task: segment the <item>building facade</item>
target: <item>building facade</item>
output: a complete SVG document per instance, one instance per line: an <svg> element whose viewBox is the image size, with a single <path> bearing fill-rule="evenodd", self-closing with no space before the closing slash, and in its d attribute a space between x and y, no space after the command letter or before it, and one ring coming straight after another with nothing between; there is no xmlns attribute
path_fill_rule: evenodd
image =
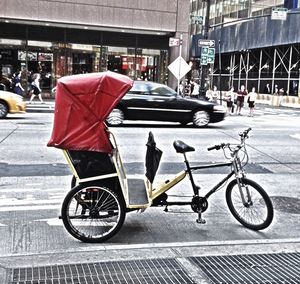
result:
<svg viewBox="0 0 300 284"><path fill-rule="evenodd" d="M188 26L189 0L126 0L122 1L102 0L67 0L63 1L51 0L0 0L0 69L3 75L10 77L18 70L22 71L23 83L27 85L28 73L42 73L42 89L49 90L55 85L58 78L67 75L90 72L97 72L109 70L125 74L134 79L142 79L166 83L175 79L168 74L167 65L178 56L178 48L169 48L169 38L183 36L183 56L187 58L188 54Z"/></svg>
<svg viewBox="0 0 300 284"><path fill-rule="evenodd" d="M300 33L296 27L300 22L300 12L298 8L298 1L263 0L259 1L243 1L239 0L229 1L212 0L210 8L209 33L208 38L214 40L216 52L215 63L210 65L210 73L206 79L210 85L220 86L221 90L227 90L232 86L237 90L243 84L249 90L254 86L259 93L275 93L282 88L287 95L298 96L300 83ZM203 26L191 26L191 30L194 35L191 52L193 58L201 57L201 49L197 44L199 39L203 38ZM191 1L191 13L205 15L207 2L197 1ZM282 19L276 19L273 14L278 11ZM284 11L286 6L288 13Z"/></svg>

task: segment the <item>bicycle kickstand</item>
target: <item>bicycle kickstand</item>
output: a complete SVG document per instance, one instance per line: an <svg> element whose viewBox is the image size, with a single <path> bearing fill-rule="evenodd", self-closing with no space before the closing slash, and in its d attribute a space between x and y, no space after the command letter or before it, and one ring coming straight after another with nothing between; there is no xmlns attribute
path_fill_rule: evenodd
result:
<svg viewBox="0 0 300 284"><path fill-rule="evenodd" d="M206 220L204 219L202 219L202 213L201 208L198 212L198 218L196 220L197 223L200 224L205 224L206 222Z"/></svg>

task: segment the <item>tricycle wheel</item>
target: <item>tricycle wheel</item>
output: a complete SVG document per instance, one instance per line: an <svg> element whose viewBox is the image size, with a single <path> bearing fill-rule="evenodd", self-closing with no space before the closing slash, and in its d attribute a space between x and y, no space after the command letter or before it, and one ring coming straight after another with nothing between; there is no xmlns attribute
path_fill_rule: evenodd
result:
<svg viewBox="0 0 300 284"><path fill-rule="evenodd" d="M64 199L61 212L63 223L67 231L74 237L84 242L103 242L110 238L118 232L123 224L125 219L126 207L123 197L118 195L109 189L95 184L79 184L70 191Z"/></svg>

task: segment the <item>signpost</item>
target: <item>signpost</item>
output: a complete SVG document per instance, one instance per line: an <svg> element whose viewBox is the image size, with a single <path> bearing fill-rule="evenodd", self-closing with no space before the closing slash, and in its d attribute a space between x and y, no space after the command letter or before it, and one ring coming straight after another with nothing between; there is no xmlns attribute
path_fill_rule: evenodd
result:
<svg viewBox="0 0 300 284"><path fill-rule="evenodd" d="M285 21L287 18L287 13L288 9L286 8L272 8L272 12L271 17L272 20L281 20Z"/></svg>
<svg viewBox="0 0 300 284"><path fill-rule="evenodd" d="M180 38L169 38L169 47L181 46L180 45L181 43L180 40L181 42Z"/></svg>
<svg viewBox="0 0 300 284"><path fill-rule="evenodd" d="M202 25L203 23L203 16L193 15L190 16L191 22L191 24Z"/></svg>
<svg viewBox="0 0 300 284"><path fill-rule="evenodd" d="M191 66L180 56L172 62L168 67L168 68L173 74L177 79L179 81L184 76L191 70Z"/></svg>
<svg viewBox="0 0 300 284"><path fill-rule="evenodd" d="M191 70L191 66L187 64L187 63L181 55L182 51L182 35L181 33L180 39L176 38L170 38L169 41L169 45L170 47L179 46L179 54L178 58L171 63L168 67L168 68L178 80L177 85L177 95L179 95L180 88L180 79L184 76Z"/></svg>
<svg viewBox="0 0 300 284"><path fill-rule="evenodd" d="M215 41L213 40L203 39L199 39L198 42L198 47L215 47Z"/></svg>
<svg viewBox="0 0 300 284"><path fill-rule="evenodd" d="M201 49L201 59L200 61L201 65L205 65L214 63L215 55L215 48L203 47Z"/></svg>

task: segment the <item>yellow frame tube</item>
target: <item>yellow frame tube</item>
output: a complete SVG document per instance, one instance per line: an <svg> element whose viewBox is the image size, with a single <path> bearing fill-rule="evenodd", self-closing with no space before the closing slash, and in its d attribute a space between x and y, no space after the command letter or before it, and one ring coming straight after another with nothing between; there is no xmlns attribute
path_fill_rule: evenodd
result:
<svg viewBox="0 0 300 284"><path fill-rule="evenodd" d="M186 171L181 171L173 178L172 178L166 182L164 182L158 185L158 187L152 191L152 201L160 195L167 191L182 180L186 177Z"/></svg>

